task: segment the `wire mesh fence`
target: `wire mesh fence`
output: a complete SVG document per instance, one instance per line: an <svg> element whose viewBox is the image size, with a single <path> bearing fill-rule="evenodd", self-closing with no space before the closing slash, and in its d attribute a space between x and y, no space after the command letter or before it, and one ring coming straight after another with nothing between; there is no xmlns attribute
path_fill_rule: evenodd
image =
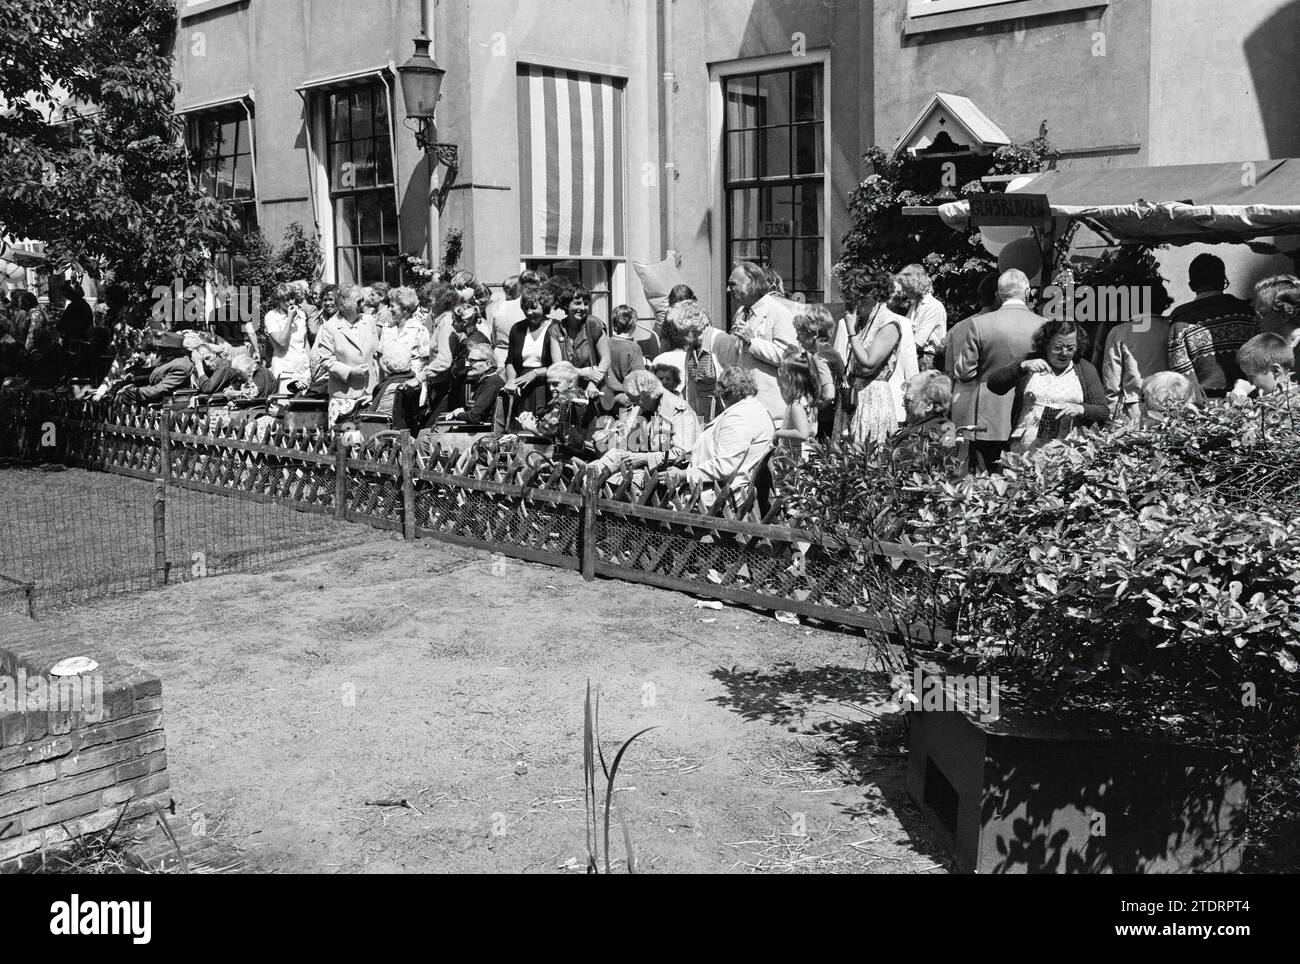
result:
<svg viewBox="0 0 1300 964"><path fill-rule="evenodd" d="M26 611L35 615L94 598L208 577L287 566L319 553L356 544L371 536L366 530L321 515L296 511L284 505L189 490L180 486L57 466L0 468L0 615Z"/></svg>

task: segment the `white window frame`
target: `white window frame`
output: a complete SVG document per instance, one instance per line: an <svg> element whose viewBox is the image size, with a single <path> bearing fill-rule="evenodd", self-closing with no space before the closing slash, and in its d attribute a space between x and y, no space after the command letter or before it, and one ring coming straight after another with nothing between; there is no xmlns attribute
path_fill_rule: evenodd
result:
<svg viewBox="0 0 1300 964"><path fill-rule="evenodd" d="M727 304L725 296L720 295L730 270L730 253L727 247L726 173L723 169L725 124L724 79L734 76L820 64L823 88L823 190L822 289L825 301L832 301L839 296L832 272L832 143L832 85L830 48L809 49L804 55L781 54L742 59L710 65L710 154L709 161L712 172L715 216L711 220L712 266L724 273L720 276L711 276L709 300L715 324L727 330L731 318L722 319Z"/></svg>

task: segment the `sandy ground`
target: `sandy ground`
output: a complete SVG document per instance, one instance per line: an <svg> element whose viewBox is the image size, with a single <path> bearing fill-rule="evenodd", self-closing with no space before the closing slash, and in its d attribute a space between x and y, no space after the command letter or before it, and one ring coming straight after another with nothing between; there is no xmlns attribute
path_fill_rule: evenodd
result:
<svg viewBox="0 0 1300 964"><path fill-rule="evenodd" d="M73 637L91 637L163 677L170 776L179 810L242 853L249 870L269 872L582 872L586 859L582 780L582 706L586 682L599 689L603 744L610 760L619 742L645 726L658 727L629 748L616 785L642 872L944 872L949 865L904 792L903 718L886 710L887 693L863 637L781 622L744 608L700 609L685 595L613 581L583 582L579 574L375 531L360 544L278 572L224 576L93 603L56 617ZM626 869L618 826L613 831L615 870ZM367 805L367 801L403 799L409 807Z"/></svg>

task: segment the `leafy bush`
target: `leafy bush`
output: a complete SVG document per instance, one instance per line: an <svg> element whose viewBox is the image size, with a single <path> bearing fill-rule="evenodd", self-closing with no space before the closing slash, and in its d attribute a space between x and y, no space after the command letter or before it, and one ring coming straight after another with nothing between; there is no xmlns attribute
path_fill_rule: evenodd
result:
<svg viewBox="0 0 1300 964"><path fill-rule="evenodd" d="M1167 421L1073 437L1022 456L1007 455L1002 476L970 476L956 481L918 462L899 464L885 453L831 453L805 463L791 482L797 512L821 519L820 525L865 536L898 538L926 549L939 572L943 605L952 615L957 640L949 657L971 660L1015 691L1028 712L1100 711L1130 731L1240 751L1253 770L1252 826L1263 832L1295 817L1300 727L1300 428L1287 399L1226 403L1176 414ZM824 483L833 494L820 501L808 494Z"/></svg>
<svg viewBox="0 0 1300 964"><path fill-rule="evenodd" d="M306 235L300 223L294 221L286 228L280 247L274 247L261 231L253 231L244 237L239 250L240 259L236 282L242 285L255 286L268 293L275 285L301 279L312 280L318 277L322 264L322 257L319 241Z"/></svg>

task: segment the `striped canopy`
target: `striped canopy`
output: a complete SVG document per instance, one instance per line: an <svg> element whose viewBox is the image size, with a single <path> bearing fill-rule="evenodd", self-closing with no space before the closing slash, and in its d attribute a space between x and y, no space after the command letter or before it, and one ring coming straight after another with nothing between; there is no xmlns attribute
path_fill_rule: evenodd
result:
<svg viewBox="0 0 1300 964"><path fill-rule="evenodd" d="M525 258L621 258L624 254L623 82L615 78L521 64L518 74L518 135L520 155L520 196L521 256Z"/></svg>

